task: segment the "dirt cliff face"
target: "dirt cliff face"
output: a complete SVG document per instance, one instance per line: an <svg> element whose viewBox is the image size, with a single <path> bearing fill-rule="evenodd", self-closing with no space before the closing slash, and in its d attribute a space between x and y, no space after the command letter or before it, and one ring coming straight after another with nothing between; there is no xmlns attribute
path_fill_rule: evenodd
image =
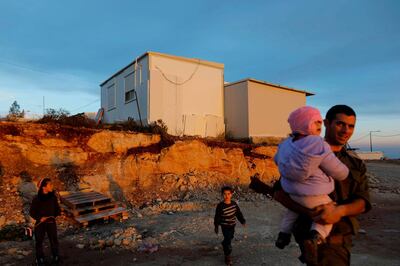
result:
<svg viewBox="0 0 400 266"><path fill-rule="evenodd" d="M242 185L246 187L252 174L259 173L263 180L269 182L280 176L272 158L276 150L276 146L259 146L221 142L210 142L200 139L178 140L166 147L161 142L160 136L140 133L78 128L49 124L22 123L0 122L0 170L3 186L6 182L13 191L15 186L37 182L41 177L48 176L52 178L58 190L72 190L80 188L89 187L112 196L118 200L137 203L148 201L155 197L169 198L173 195L179 196L189 192L213 189L222 184ZM25 178L20 176L24 173Z"/></svg>

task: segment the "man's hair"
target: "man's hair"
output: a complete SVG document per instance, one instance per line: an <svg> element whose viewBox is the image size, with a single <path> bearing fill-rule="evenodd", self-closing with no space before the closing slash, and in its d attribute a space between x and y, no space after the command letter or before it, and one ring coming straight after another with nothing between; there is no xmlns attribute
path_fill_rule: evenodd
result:
<svg viewBox="0 0 400 266"><path fill-rule="evenodd" d="M223 186L221 189L221 194L225 193L223 192L226 191L231 191L229 192L233 193L233 188L229 186Z"/></svg>
<svg viewBox="0 0 400 266"><path fill-rule="evenodd" d="M356 114L354 110L350 107L346 105L336 105L332 107L327 111L326 116L325 118L329 121L331 121L335 119L337 114L344 114L348 116L355 116L356 118Z"/></svg>

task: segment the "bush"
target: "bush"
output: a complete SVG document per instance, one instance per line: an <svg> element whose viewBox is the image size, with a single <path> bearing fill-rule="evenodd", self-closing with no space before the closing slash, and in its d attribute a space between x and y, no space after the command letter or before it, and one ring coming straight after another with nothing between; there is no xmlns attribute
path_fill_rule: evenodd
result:
<svg viewBox="0 0 400 266"><path fill-rule="evenodd" d="M48 109L46 109L46 113L43 117L42 119L59 120L63 118L64 118L68 117L70 113L66 110L62 108L58 109L58 110L50 108Z"/></svg>
<svg viewBox="0 0 400 266"><path fill-rule="evenodd" d="M84 113L80 113L72 116L69 116L69 111L61 108L57 110L53 109L47 109L46 113L39 121L38 119L38 123L54 123L62 125L66 125L74 127L80 127L95 128L97 123L93 120L85 116Z"/></svg>

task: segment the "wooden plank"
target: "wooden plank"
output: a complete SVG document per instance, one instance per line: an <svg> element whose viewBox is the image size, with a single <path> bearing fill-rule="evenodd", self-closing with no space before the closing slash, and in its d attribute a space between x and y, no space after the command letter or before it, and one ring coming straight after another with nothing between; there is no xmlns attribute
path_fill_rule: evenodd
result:
<svg viewBox="0 0 400 266"><path fill-rule="evenodd" d="M107 218L112 216L115 215L120 214L125 215L123 214L124 212L126 216L127 214L127 210L123 207L118 207L113 209L99 212L98 213L90 214L83 215L74 217L75 220L80 223L83 223L99 219L103 218Z"/></svg>
<svg viewBox="0 0 400 266"><path fill-rule="evenodd" d="M66 196L80 193L93 192L93 190L91 189L82 189L84 190L76 191L59 191L59 195L62 196Z"/></svg>
<svg viewBox="0 0 400 266"><path fill-rule="evenodd" d="M102 195L98 195L96 196L86 197L78 198L70 200L67 201L70 202L72 204L80 203L86 201L92 201L102 199L110 199L109 197Z"/></svg>
<svg viewBox="0 0 400 266"><path fill-rule="evenodd" d="M95 213L109 209L115 208L119 206L118 205L116 202L111 202L107 203L93 206L89 206L76 209L71 209L66 206L64 208L66 211L76 216L82 215L90 213Z"/></svg>
<svg viewBox="0 0 400 266"><path fill-rule="evenodd" d="M86 207L91 206L96 206L98 205L107 203L112 202L112 200L108 198L109 199L105 199L94 201L86 202L82 202L75 205L74 204L74 209Z"/></svg>
<svg viewBox="0 0 400 266"><path fill-rule="evenodd" d="M113 201L112 200L112 199L99 193L95 195L82 197L78 198L68 199L61 197L61 202L68 206L69 208L74 209L84 206L85 206L95 205L102 202L104 203Z"/></svg>
<svg viewBox="0 0 400 266"><path fill-rule="evenodd" d="M96 191L81 191L79 192L73 192L68 194L60 195L66 198L71 197L79 196L81 195L96 194L102 194Z"/></svg>
<svg viewBox="0 0 400 266"><path fill-rule="evenodd" d="M83 194L75 195L70 197L66 196L68 197L63 197L65 200L72 201L83 198L97 197L102 196L104 197L105 195L98 193L81 193Z"/></svg>

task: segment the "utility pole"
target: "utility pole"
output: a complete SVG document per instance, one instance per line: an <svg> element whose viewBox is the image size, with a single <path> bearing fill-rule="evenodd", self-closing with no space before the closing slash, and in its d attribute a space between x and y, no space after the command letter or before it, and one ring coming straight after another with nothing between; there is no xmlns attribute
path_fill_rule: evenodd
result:
<svg viewBox="0 0 400 266"><path fill-rule="evenodd" d="M370 152L372 152L372 133L375 132L380 132L380 130L375 130L377 131L369 131L370 137Z"/></svg>
<svg viewBox="0 0 400 266"><path fill-rule="evenodd" d="M43 117L45 114L45 96L43 96Z"/></svg>

